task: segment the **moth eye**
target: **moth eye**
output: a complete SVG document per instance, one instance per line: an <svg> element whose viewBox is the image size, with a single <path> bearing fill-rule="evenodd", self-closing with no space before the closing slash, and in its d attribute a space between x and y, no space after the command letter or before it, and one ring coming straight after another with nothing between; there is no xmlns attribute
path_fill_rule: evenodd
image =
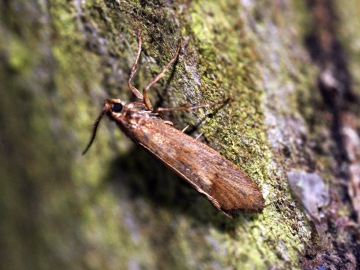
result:
<svg viewBox="0 0 360 270"><path fill-rule="evenodd" d="M114 105L113 103L112 111L115 112L121 112L121 111L123 107L124 106L120 103L115 103Z"/></svg>

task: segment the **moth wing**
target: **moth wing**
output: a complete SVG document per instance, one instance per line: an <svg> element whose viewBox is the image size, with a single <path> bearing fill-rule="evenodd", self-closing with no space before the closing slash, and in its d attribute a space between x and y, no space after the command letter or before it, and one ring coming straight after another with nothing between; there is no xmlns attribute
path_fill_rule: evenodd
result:
<svg viewBox="0 0 360 270"><path fill-rule="evenodd" d="M207 197L216 207L230 217L234 214L240 211L260 211L264 205L264 199L259 189L249 176L213 149L167 124L160 120L152 119L148 119L141 124L141 129L137 129L132 138L154 156L160 160L178 174L191 185L200 193Z"/></svg>

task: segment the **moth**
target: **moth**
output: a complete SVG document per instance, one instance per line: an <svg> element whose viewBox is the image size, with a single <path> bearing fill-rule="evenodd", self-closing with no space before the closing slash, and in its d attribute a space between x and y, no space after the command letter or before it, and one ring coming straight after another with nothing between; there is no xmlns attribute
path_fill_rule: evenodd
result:
<svg viewBox="0 0 360 270"><path fill-rule="evenodd" d="M171 122L163 120L158 113L163 111L180 110L189 110L213 106L222 102L206 105L171 108L153 108L148 95L148 91L152 85L162 78L164 74L178 57L181 49L181 41L179 40L176 52L170 61L158 75L144 88L142 93L130 83L138 68L137 64L141 53L142 39L138 32L138 49L135 61L128 80L128 86L140 101L127 104L119 99L106 99L102 110L94 124L91 138L83 154L85 154L93 143L100 120L106 115L110 120L114 122L121 131L133 141L163 163L180 176L228 217L232 217L240 211L260 211L264 206L264 199L258 187L247 174L210 147L179 130L173 127Z"/></svg>

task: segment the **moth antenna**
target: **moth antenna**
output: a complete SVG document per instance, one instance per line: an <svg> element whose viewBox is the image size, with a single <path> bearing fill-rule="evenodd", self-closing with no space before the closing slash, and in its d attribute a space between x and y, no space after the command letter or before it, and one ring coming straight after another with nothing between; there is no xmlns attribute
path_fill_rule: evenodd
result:
<svg viewBox="0 0 360 270"><path fill-rule="evenodd" d="M100 121L107 111L107 110L104 109L100 114L96 120L94 124L91 138L87 146L83 152L82 151L82 155L85 155L87 151L88 151L94 140L96 136L97 129Z"/></svg>

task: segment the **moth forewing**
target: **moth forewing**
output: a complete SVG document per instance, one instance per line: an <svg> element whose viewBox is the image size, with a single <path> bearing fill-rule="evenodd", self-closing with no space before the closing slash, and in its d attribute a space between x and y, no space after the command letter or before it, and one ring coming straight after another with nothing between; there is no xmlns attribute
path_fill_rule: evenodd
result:
<svg viewBox="0 0 360 270"><path fill-rule="evenodd" d="M213 149L167 124L162 120L151 114L145 113L146 108L134 107L130 108L125 105L121 114L117 113L111 113L110 119L114 120L119 128L130 138L178 174L200 193L213 203L215 207L222 211L229 216L241 211L258 211L263 208L264 202L262 195L257 186L249 177L232 163L226 159Z"/></svg>

